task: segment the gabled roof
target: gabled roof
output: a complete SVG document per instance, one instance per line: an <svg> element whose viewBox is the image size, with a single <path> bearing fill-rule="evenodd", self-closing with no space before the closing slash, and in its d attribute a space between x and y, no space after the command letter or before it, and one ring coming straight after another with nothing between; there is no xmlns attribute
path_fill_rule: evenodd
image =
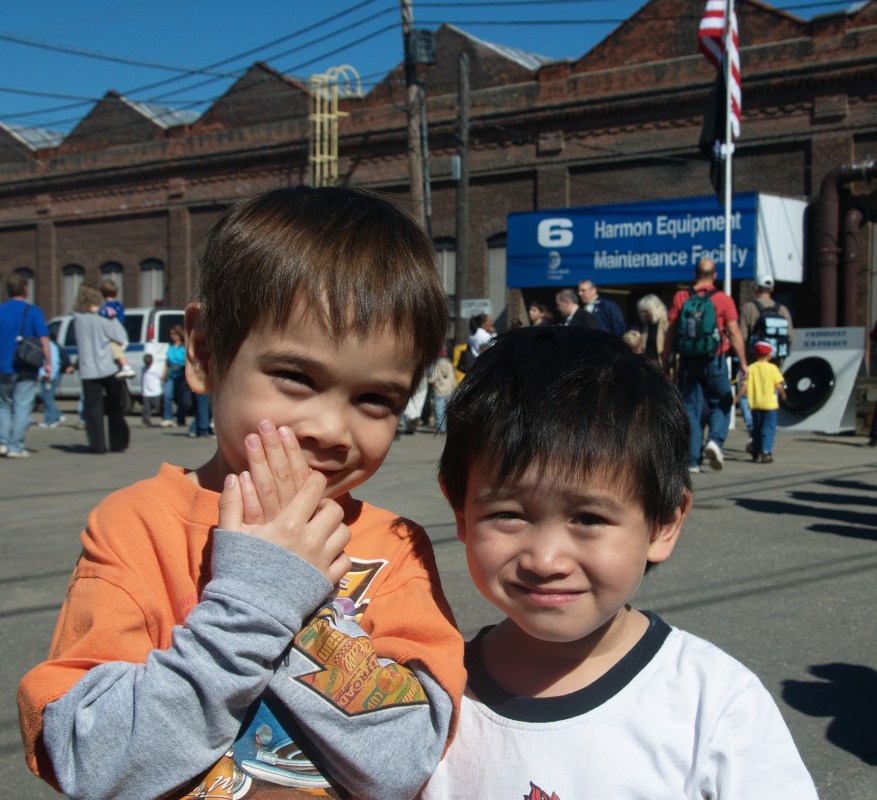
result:
<svg viewBox="0 0 877 800"><path fill-rule="evenodd" d="M64 139L64 133L41 128L10 125L0 122L0 131L16 140L32 151L57 147Z"/></svg>
<svg viewBox="0 0 877 800"><path fill-rule="evenodd" d="M96 149L110 146L135 144L162 138L167 130L183 126L194 121L198 115L188 111L178 111L130 100L112 89L101 99L65 138L59 149L63 152Z"/></svg>
<svg viewBox="0 0 877 800"><path fill-rule="evenodd" d="M490 49L504 58L514 62L528 70L535 71L547 64L555 63L557 59L515 48L487 41L474 36L451 24L441 26L469 40L478 46Z"/></svg>
<svg viewBox="0 0 877 800"><path fill-rule="evenodd" d="M233 128L262 123L268 123L285 119L306 117L309 109L310 94L306 85L299 80L283 74L263 62L256 62L247 69L235 83L204 112L196 127L200 129L215 127Z"/></svg>
<svg viewBox="0 0 877 800"><path fill-rule="evenodd" d="M165 108L156 105L137 102L120 95L120 100L164 129L170 128L193 123L199 117L199 113L186 110Z"/></svg>

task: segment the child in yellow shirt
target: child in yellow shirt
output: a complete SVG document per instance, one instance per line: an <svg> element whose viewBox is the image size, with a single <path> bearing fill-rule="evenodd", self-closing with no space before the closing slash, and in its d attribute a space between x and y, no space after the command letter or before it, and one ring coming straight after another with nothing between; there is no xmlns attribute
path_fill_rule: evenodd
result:
<svg viewBox="0 0 877 800"><path fill-rule="evenodd" d="M757 360L749 365L748 378L740 392L740 397L748 396L753 419L752 430L752 461L759 463L773 463L772 451L777 425L779 403L778 396L785 400L786 396L783 376L777 365L771 362L774 350L770 342L760 341L755 344L753 351Z"/></svg>

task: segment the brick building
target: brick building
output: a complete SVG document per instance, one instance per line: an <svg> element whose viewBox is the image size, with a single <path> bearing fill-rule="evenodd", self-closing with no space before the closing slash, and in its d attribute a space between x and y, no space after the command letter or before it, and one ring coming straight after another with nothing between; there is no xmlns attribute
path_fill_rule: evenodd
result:
<svg viewBox="0 0 877 800"><path fill-rule="evenodd" d="M697 29L703 4L680 0L652 0L581 59L556 62L481 41L449 25L436 32L436 64L417 67L426 85L432 206L431 226L449 292L453 294L457 186L451 164L457 152L458 54L466 52L470 59L469 164L470 218L466 298L491 297L500 324L524 313L524 295L505 286L506 216L511 212L710 194L707 163L697 147L707 97L716 73L697 50ZM190 297L205 233L223 205L257 190L308 181L309 93L306 85L257 62L199 118L134 102L110 90L66 137L0 124L0 275L19 269L33 279L32 297L51 315L68 310L79 281L111 276L121 282L126 304L183 306ZM735 190L805 198L809 203L805 284L779 287L800 324L873 324L877 302L874 230L877 206L873 157L877 148L877 8L875 0L807 22L755 0L738 0L743 82L743 120L735 160ZM339 181L408 196L404 67L401 63L364 97L344 99L339 144ZM676 286L608 287L633 322L635 299L650 290L668 298ZM734 292L745 300L752 287L743 282Z"/></svg>

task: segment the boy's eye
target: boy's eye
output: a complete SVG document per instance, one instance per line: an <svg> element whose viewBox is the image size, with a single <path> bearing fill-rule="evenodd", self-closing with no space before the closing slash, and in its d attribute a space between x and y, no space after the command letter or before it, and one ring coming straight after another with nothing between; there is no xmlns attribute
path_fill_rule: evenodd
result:
<svg viewBox="0 0 877 800"><path fill-rule="evenodd" d="M360 396L360 401L363 405L377 409L384 413L401 414L404 407L404 403L388 396L377 393L368 393Z"/></svg>
<svg viewBox="0 0 877 800"><path fill-rule="evenodd" d="M275 376L284 380L305 385L311 388L315 386L314 382L307 374L296 371L278 371Z"/></svg>
<svg viewBox="0 0 877 800"><path fill-rule="evenodd" d="M606 524L606 520L602 517L596 514L590 513L582 513L573 518L573 522L577 525L581 525L591 527Z"/></svg>

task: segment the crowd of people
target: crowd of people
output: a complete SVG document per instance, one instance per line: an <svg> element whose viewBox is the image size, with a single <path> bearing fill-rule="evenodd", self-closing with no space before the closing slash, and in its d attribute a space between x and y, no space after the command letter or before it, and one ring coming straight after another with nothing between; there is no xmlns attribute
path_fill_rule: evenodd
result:
<svg viewBox="0 0 877 800"><path fill-rule="evenodd" d="M119 298L119 286L109 278L96 287L84 282L79 288L72 312L77 351L74 364L49 331L42 309L28 302L28 283L20 274L12 274L6 281L7 301L0 305L0 457L25 458L31 455L24 442L36 408L41 404L44 416L37 426L52 430L66 421L58 406L56 395L62 375L78 371L81 387L76 427L85 430L88 451L97 454L126 451L130 442L130 429L125 417L125 380L138 376L124 354L129 339L125 328L125 308ZM214 436L209 394L193 394L186 382L184 332L180 325L171 329L166 361L159 362L152 353L145 354L140 378L143 427L151 427L153 415L160 415L162 427L186 426L187 416L192 416L187 435L193 438ZM32 363L22 359L18 344L24 340L33 341L41 357Z"/></svg>

